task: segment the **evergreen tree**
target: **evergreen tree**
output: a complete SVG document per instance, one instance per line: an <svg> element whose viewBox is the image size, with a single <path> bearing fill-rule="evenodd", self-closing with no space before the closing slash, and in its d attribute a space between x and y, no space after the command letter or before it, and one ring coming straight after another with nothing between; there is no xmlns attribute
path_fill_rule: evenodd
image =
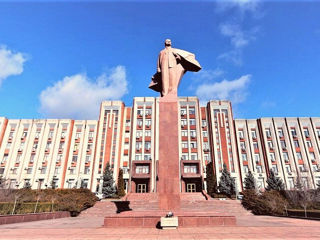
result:
<svg viewBox="0 0 320 240"><path fill-rule="evenodd" d="M256 189L255 180L253 175L251 171L249 171L245 178L244 183L244 188L247 190L254 190Z"/></svg>
<svg viewBox="0 0 320 240"><path fill-rule="evenodd" d="M227 169L226 164L224 164L222 174L220 178L218 189L220 193L223 193L230 197L231 197L231 195L235 194L235 180L231 177L230 173Z"/></svg>
<svg viewBox="0 0 320 240"><path fill-rule="evenodd" d="M268 176L266 183L267 181L267 185L266 189L267 191L274 190L279 191L284 190L284 185L282 180L278 177L276 177L272 169L270 169L270 173L269 178Z"/></svg>
<svg viewBox="0 0 320 240"><path fill-rule="evenodd" d="M213 162L211 162L206 165L206 175L207 191L208 195L212 196L213 198L214 193L218 192L217 191L217 183L216 178L213 171Z"/></svg>
<svg viewBox="0 0 320 240"><path fill-rule="evenodd" d="M111 198L115 196L116 190L114 184L113 176L113 172L111 168L109 163L107 163L104 173L103 178L102 194L107 198Z"/></svg>
<svg viewBox="0 0 320 240"><path fill-rule="evenodd" d="M121 169L119 169L118 179L117 194L120 197L125 196L124 183L123 174L123 170Z"/></svg>

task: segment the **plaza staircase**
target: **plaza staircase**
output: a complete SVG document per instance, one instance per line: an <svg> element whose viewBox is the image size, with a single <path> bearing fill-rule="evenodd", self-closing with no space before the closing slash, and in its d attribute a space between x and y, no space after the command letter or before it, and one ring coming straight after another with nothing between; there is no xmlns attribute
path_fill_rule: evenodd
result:
<svg viewBox="0 0 320 240"><path fill-rule="evenodd" d="M243 208L239 200L219 200L210 198L206 201L202 193L181 193L181 211L190 212L209 213L217 215L244 216L252 215L251 213ZM156 194L151 193L147 194L139 194L131 193L123 198L122 200L130 201L130 208L135 212L147 211L150 212L159 210L158 202L158 198ZM81 213L81 216L90 217L103 217L109 214L115 214L117 209L115 205L112 201L108 200L103 200L96 203L94 207L89 208Z"/></svg>

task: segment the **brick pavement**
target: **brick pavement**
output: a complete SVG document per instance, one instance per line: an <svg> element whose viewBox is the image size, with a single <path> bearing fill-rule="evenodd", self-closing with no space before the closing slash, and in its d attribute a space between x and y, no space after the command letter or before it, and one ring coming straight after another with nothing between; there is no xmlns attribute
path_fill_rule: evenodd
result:
<svg viewBox="0 0 320 240"><path fill-rule="evenodd" d="M35 222L11 224L0 226L0 239L65 239L151 239L320 239L320 221L315 221L298 219L263 216L241 216L237 217L238 226L234 227L186 228L181 228L174 230L166 230L139 228L122 228L112 229L102 228L103 221L103 217L87 217L81 216L76 218L69 218L49 220Z"/></svg>

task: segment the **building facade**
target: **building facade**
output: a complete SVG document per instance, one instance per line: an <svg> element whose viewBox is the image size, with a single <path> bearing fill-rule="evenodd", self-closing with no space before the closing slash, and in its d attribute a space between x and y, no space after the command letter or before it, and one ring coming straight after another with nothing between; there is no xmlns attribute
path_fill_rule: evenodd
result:
<svg viewBox="0 0 320 240"><path fill-rule="evenodd" d="M94 192L100 192L102 188L102 174L108 162L113 170L115 182L118 179L119 169L123 170L126 191L139 193L150 192L157 192L157 183L159 159L159 98L149 97L135 97L132 107L126 107L122 101L105 101L101 103L99 120L44 119L38 120L25 119L17 120L0 117L0 175L7 180L7 186L13 188L21 188L28 184L34 189L53 188L88 188ZM297 176L309 188L316 188L320 181L320 118L284 118L234 119L230 101L209 101L206 107L201 107L197 97L180 97L178 102L179 112L178 116L179 128L178 136L180 169L180 192L199 192L206 189L206 164L213 162L214 174L219 182L224 163L235 180L237 192L243 190L243 181L249 171L253 172L258 188L262 190L266 187L266 180L271 169L283 180L287 189L293 189Z"/></svg>

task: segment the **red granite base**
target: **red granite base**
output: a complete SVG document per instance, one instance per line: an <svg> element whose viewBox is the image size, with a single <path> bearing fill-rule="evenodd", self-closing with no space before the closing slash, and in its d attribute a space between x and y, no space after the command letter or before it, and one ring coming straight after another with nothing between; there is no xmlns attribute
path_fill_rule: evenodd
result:
<svg viewBox="0 0 320 240"><path fill-rule="evenodd" d="M160 211L144 211L140 212L124 212L120 214L115 214L109 215L104 218L104 227L120 228L127 227L137 227L154 228L160 226L160 218L166 215L166 212ZM236 226L236 216L226 216L216 215L212 213L200 212L188 212L186 213L178 212L174 215L178 217L179 227L192 227L225 226Z"/></svg>

